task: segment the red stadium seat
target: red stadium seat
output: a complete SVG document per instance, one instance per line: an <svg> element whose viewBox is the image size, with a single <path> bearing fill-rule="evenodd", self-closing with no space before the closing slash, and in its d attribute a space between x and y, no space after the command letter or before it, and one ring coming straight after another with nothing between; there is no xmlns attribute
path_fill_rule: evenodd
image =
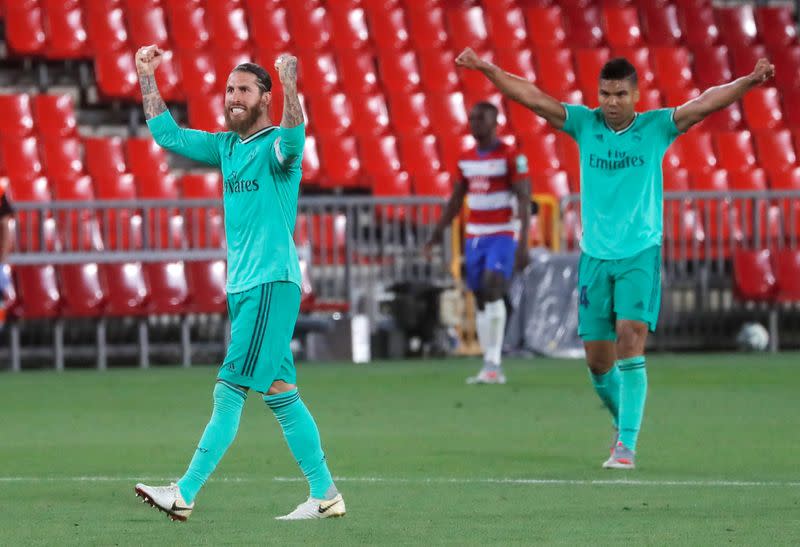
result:
<svg viewBox="0 0 800 547"><path fill-rule="evenodd" d="M189 99L195 96L206 96L212 93L219 94L220 89L217 89L217 79L216 66L213 57L206 51L181 51L178 59L182 78L183 90ZM226 74L223 78L227 78Z"/></svg>
<svg viewBox="0 0 800 547"><path fill-rule="evenodd" d="M325 170L324 176L321 177L321 184L323 188L331 189L336 188L359 188L365 186L361 173L361 166L358 155L357 143L355 137L339 136L329 136L320 139L319 146L321 165Z"/></svg>
<svg viewBox="0 0 800 547"><path fill-rule="evenodd" d="M47 42L45 53L48 58L55 59L76 59L85 58L90 56L87 32L84 26L83 11L79 3L60 0L40 0L43 10L43 25L46 30Z"/></svg>
<svg viewBox="0 0 800 547"><path fill-rule="evenodd" d="M16 211L15 216L15 248L22 252L52 252L60 250L61 246L55 221L49 212L44 214L44 219L40 211ZM28 202L47 203L51 201L51 196L48 186L48 181L43 177L29 179L13 179L8 187L8 192L11 202Z"/></svg>
<svg viewBox="0 0 800 547"><path fill-rule="evenodd" d="M149 263L144 264L145 277L150 294L149 309L150 313L159 314L182 314L187 311L189 300L189 290L185 273L185 267L182 261L175 262Z"/></svg>
<svg viewBox="0 0 800 547"><path fill-rule="evenodd" d="M757 29L753 5L742 4L735 6L717 8L714 13L721 35L727 43L747 46L758 41Z"/></svg>
<svg viewBox="0 0 800 547"><path fill-rule="evenodd" d="M720 33L718 28L714 19L714 13L710 5L696 5L688 11L685 6L681 6L681 15L680 19L683 25L684 35L687 44L692 47L699 46L706 46L716 44L719 38Z"/></svg>
<svg viewBox="0 0 800 547"><path fill-rule="evenodd" d="M731 190L738 191L745 191L752 192L756 191L763 192L768 191L767 174L762 168L754 168L750 170L728 171L728 179Z"/></svg>
<svg viewBox="0 0 800 547"><path fill-rule="evenodd" d="M468 127L468 117L463 94L459 92L452 93L430 93L427 98L432 125L431 128L440 138L447 138L465 133Z"/></svg>
<svg viewBox="0 0 800 547"><path fill-rule="evenodd" d="M445 29L443 8L438 7L426 8L416 7L414 3L410 3L407 12L409 27L411 41L417 49L430 48L441 48L447 43L448 35Z"/></svg>
<svg viewBox="0 0 800 547"><path fill-rule="evenodd" d="M559 170L561 166L559 162L556 144L557 140L555 133L544 133L528 135L523 139L521 146L522 151L527 157L531 172L543 172Z"/></svg>
<svg viewBox="0 0 800 547"><path fill-rule="evenodd" d="M263 1L248 2L248 20L253 40L260 47L278 51L291 49L292 37L289 28L287 10L279 2Z"/></svg>
<svg viewBox="0 0 800 547"><path fill-rule="evenodd" d="M314 263L322 263L327 264L344 262L347 224L347 219L345 215L324 214L320 215L298 214L295 229L295 240L298 245L302 246L310 244L313 252L312 259Z"/></svg>
<svg viewBox="0 0 800 547"><path fill-rule="evenodd" d="M349 100L343 93L336 93L329 96L310 97L308 100L308 106L310 113L310 117L313 121L314 126L318 135L334 137L342 135L348 131L352 125L353 111Z"/></svg>
<svg viewBox="0 0 800 547"><path fill-rule="evenodd" d="M361 96L353 105L352 132L359 137L368 138L383 135L389 130L389 112L384 95L378 93Z"/></svg>
<svg viewBox="0 0 800 547"><path fill-rule="evenodd" d="M432 177L413 177L413 194L423 196L430 196L449 197L453 189L452 176L447 172L441 172Z"/></svg>
<svg viewBox="0 0 800 547"><path fill-rule="evenodd" d="M771 255L769 249L753 250L737 249L733 256L734 290L737 297L744 300L761 301L771 301L774 297L776 290L776 282L771 263Z"/></svg>
<svg viewBox="0 0 800 547"><path fill-rule="evenodd" d="M60 265L59 272L61 291L61 315L65 317L100 317L104 312L106 296L100 277L100 270L97 264L92 263Z"/></svg>
<svg viewBox="0 0 800 547"><path fill-rule="evenodd" d="M144 276L143 268L141 263L113 263L100 265L100 269L108 287L106 295L108 299L106 307L105 314L113 317L145 315L148 311L146 305L150 297Z"/></svg>
<svg viewBox="0 0 800 547"><path fill-rule="evenodd" d="M86 169L91 176L97 178L109 173L114 174L121 174L125 173L127 169L123 149L123 140L119 137L85 137L83 141Z"/></svg>
<svg viewBox="0 0 800 547"><path fill-rule="evenodd" d="M690 56L687 49L680 47L675 48L671 47L659 47L652 50L656 78L662 90L663 89L688 88L693 86L693 80L691 68L689 60Z"/></svg>
<svg viewBox="0 0 800 547"><path fill-rule="evenodd" d="M56 220L61 240L65 245L67 250L78 251L98 251L103 250L104 246L99 223L94 211L89 209L56 210ZM65 178L52 179L52 189L55 198L60 201L81 201L90 202L94 200L94 193L90 177L85 176L73 179Z"/></svg>
<svg viewBox="0 0 800 547"><path fill-rule="evenodd" d="M405 94L407 93L393 93L389 98L389 106L392 124L396 129L397 133L402 136L411 135L419 135L428 132L432 129L425 95L421 93Z"/></svg>
<svg viewBox="0 0 800 547"><path fill-rule="evenodd" d="M136 47L153 44L165 50L169 49L169 32L167 28L166 15L164 8L158 0L125 0L125 15L131 43Z"/></svg>
<svg viewBox="0 0 800 547"><path fill-rule="evenodd" d="M530 40L533 45L538 48L554 48L563 47L566 41L566 32L562 9L556 5L552 6L533 6L524 8L526 21L529 33L528 34Z"/></svg>
<svg viewBox="0 0 800 547"><path fill-rule="evenodd" d="M680 167L674 167L667 163L663 164L663 177L664 191L671 192L689 192L689 174L687 169Z"/></svg>
<svg viewBox="0 0 800 547"><path fill-rule="evenodd" d="M421 82L425 91L437 93L455 91L459 85L459 77L456 71L455 60L456 55L453 51L442 49L443 50L424 50L420 52L419 63Z"/></svg>
<svg viewBox="0 0 800 547"><path fill-rule="evenodd" d="M206 20L209 24L209 28L214 44L218 46L224 44L225 49L237 51L245 49L248 44L250 37L247 21L247 15L243 6L237 2L216 1L207 3Z"/></svg>
<svg viewBox="0 0 800 547"><path fill-rule="evenodd" d="M524 137L529 134L536 134L548 131L548 125L546 121L526 107L514 101L508 101L508 115L510 124L516 134L520 137Z"/></svg>
<svg viewBox="0 0 800 547"><path fill-rule="evenodd" d="M346 54L353 50L364 50L370 46L370 33L367 24L367 17L364 9L360 7L350 7L341 2L337 3L329 3L332 28L333 47L339 52Z"/></svg>
<svg viewBox="0 0 800 547"><path fill-rule="evenodd" d="M23 319L38 319L58 317L61 308L62 300L57 281L55 269L52 265L20 266L15 266L16 286L18 294L18 306L15 311L18 316Z"/></svg>
<svg viewBox="0 0 800 547"><path fill-rule="evenodd" d="M781 211L784 227L784 233L788 235L792 233L800 234L800 199L780 199L776 201ZM800 191L800 166L786 171L776 172L770 174L770 185L772 190L781 191Z"/></svg>
<svg viewBox="0 0 800 547"><path fill-rule="evenodd" d="M770 173L774 172L787 171L797 165L797 156L792 141L792 135L788 129L778 130L764 130L754 133L755 147L758 154L759 164Z"/></svg>
<svg viewBox="0 0 800 547"><path fill-rule="evenodd" d="M6 94L0 96L0 137L5 138L13 137L12 138L26 137L33 134L34 122L31 104L30 96L26 94Z"/></svg>
<svg viewBox="0 0 800 547"><path fill-rule="evenodd" d="M38 143L36 137L27 137L25 138L4 138L1 140L2 148L2 157L4 158L6 174L13 180L17 179L26 180L30 180L35 178L42 174L43 169L38 150Z"/></svg>
<svg viewBox="0 0 800 547"><path fill-rule="evenodd" d="M299 84L307 96L328 95L339 91L340 79L334 55L328 51L298 50L298 74Z"/></svg>
<svg viewBox="0 0 800 547"><path fill-rule="evenodd" d="M696 130L688 132L680 137L672 146L677 148L681 162L681 166L687 168L692 175L707 173L714 169L717 165L717 159L712 145L711 134Z"/></svg>
<svg viewBox="0 0 800 547"><path fill-rule="evenodd" d="M285 4L286 8L290 10L288 19L290 32L295 43L301 45L305 48L315 50L321 50L326 48L330 45L332 29L329 15L325 8L321 6L313 8L305 14L301 15L298 10L294 11L293 2Z"/></svg>
<svg viewBox="0 0 800 547"><path fill-rule="evenodd" d="M143 245L143 218L137 211L128 209L112 209L99 212L99 214L105 247L111 250L140 250ZM136 188L133 175L129 174L121 174L110 171L95 178L95 195L98 200L124 200L131 201L136 199Z"/></svg>
<svg viewBox="0 0 800 547"><path fill-rule="evenodd" d="M474 138L468 134L463 134L459 136L440 140L439 142L442 165L444 166L444 171L450 174L455 175L458 162L462 154L475 145Z"/></svg>
<svg viewBox="0 0 800 547"><path fill-rule="evenodd" d="M375 6L365 5L372 37L378 49L384 51L402 51L410 48L410 34L406 20L405 10L397 6Z"/></svg>
<svg viewBox="0 0 800 547"><path fill-rule="evenodd" d="M34 116L37 128L40 134L48 138L76 136L77 132L77 124L72 97L68 95L50 95L43 94L34 96Z"/></svg>
<svg viewBox="0 0 800 547"><path fill-rule="evenodd" d="M646 38L646 42L653 46L673 46L677 45L682 41L683 35L679 22L678 12L676 6L671 4L662 4L655 2L648 2L639 8L642 19L642 29Z"/></svg>
<svg viewBox="0 0 800 547"><path fill-rule="evenodd" d="M375 182L380 176L390 174L397 174L401 169L401 165L400 158L397 147L397 139L392 135L385 135L385 136L374 138L364 138L359 140L359 148L362 168L365 174L371 179L373 188L375 186Z"/></svg>
<svg viewBox="0 0 800 547"><path fill-rule="evenodd" d="M306 136L306 137L302 162L302 180L304 183L311 182L318 182L320 166L315 137L311 136Z"/></svg>
<svg viewBox="0 0 800 547"><path fill-rule="evenodd" d="M744 118L750 128L754 130L775 129L781 127L783 118L778 91L774 88L759 87L748 92L743 98L742 102L744 110Z"/></svg>
<svg viewBox="0 0 800 547"><path fill-rule="evenodd" d="M758 24L758 31L764 42L772 51L777 52L782 48L797 43L797 30L796 23L792 14L792 8L788 5L775 5L771 6L760 6L756 8L755 17Z"/></svg>
<svg viewBox="0 0 800 547"><path fill-rule="evenodd" d="M223 194L222 187L222 179L220 173L215 171L199 174L187 174L180 178L183 199L198 199L215 200L219 201L219 207L186 207L183 212L190 248L219 248L225 246L224 225L221 206Z"/></svg>
<svg viewBox="0 0 800 547"><path fill-rule="evenodd" d="M600 72L603 66L610 59L611 55L609 48L597 48L593 49L574 49L577 80L579 86L583 92L586 99L586 105L592 108L598 107L598 81Z"/></svg>
<svg viewBox="0 0 800 547"><path fill-rule="evenodd" d="M372 186L373 195L380 197L389 196L409 196L411 193L411 179L408 173L404 171L398 172L389 172L375 175ZM377 212L388 219L400 219L405 218L408 214L408 208L391 206L383 208L379 206Z"/></svg>
<svg viewBox="0 0 800 547"><path fill-rule="evenodd" d="M217 132L226 130L224 114L224 97L218 93L205 96L201 95L190 95L188 101L188 124L191 128L201 130L212 132Z"/></svg>
<svg viewBox="0 0 800 547"><path fill-rule="evenodd" d="M131 172L137 176L143 176L151 174L166 173L169 169L165 150L158 145L151 137L134 137L126 140L125 145L127 160L127 164Z"/></svg>
<svg viewBox="0 0 800 547"><path fill-rule="evenodd" d="M149 225L146 226L149 237L148 246L159 249L182 249L188 246L188 241L184 218L175 207L157 207L146 211L145 220L149 219ZM169 174L157 173L151 173L136 177L139 198L144 199L176 200L180 197L175 177Z"/></svg>
<svg viewBox="0 0 800 547"><path fill-rule="evenodd" d="M770 60L775 66L775 82L778 87L785 91L797 90L800 86L800 45L795 44L776 49L770 55Z"/></svg>
<svg viewBox="0 0 800 547"><path fill-rule="evenodd" d="M433 177L439 172L443 170L443 167L437 146L437 138L433 135L429 134L427 135L408 137L401 139L400 144L400 157L402 158L403 168L418 177L426 176Z"/></svg>
<svg viewBox="0 0 800 547"><path fill-rule="evenodd" d="M48 176L52 179L56 178L69 180L73 180L84 174L84 168L81 156L81 146L80 139L76 137L61 138L57 137L43 139L41 144L45 169Z"/></svg>
<svg viewBox="0 0 800 547"><path fill-rule="evenodd" d="M566 44L572 47L598 47L603 41L603 33L601 25L601 20L599 8L594 5L587 5L583 6L575 5L564 5L562 8L564 13L566 36Z"/></svg>
<svg viewBox="0 0 800 547"><path fill-rule="evenodd" d="M187 310L190 313L213 314L222 314L227 312L226 275L226 264L224 260L216 260L212 261L206 261L186 262L185 267L185 273L190 295Z"/></svg>
<svg viewBox="0 0 800 547"><path fill-rule="evenodd" d="M461 83L461 88L465 95L468 104L473 104L484 99L488 96L497 92L497 88L493 86L490 80L478 71L472 70L458 69L458 73ZM494 62L493 53L489 51L478 54L484 59L490 62Z"/></svg>
<svg viewBox="0 0 800 547"><path fill-rule="evenodd" d="M191 2L168 2L167 5L170 24L170 39L181 52L201 50L206 47L210 40L210 34L206 22L206 10L202 4Z"/></svg>
<svg viewBox="0 0 800 547"><path fill-rule="evenodd" d="M107 97L123 99L138 99L140 95L138 77L135 66L134 53L131 49L124 48L117 51L98 49L95 58L95 68L98 87L101 93Z"/></svg>
<svg viewBox="0 0 800 547"><path fill-rule="evenodd" d="M418 89L420 84L420 74L416 55L414 51L407 51L402 53L392 52L380 53L378 60L378 67L381 80L385 89L389 90L393 93L405 93L412 92Z"/></svg>
<svg viewBox="0 0 800 547"><path fill-rule="evenodd" d="M180 76L177 58L172 51L165 51L162 56L162 60L155 74L159 91L163 99L168 102L172 102L183 101L185 98L183 93L181 77Z"/></svg>
<svg viewBox="0 0 800 547"><path fill-rule="evenodd" d="M731 131L729 132L718 132L713 135L718 159L720 167L731 172L749 171L756 167L756 159L752 143L750 131Z"/></svg>
<svg viewBox="0 0 800 547"><path fill-rule="evenodd" d="M495 50L496 59L496 63L505 70L513 74L533 82L537 81L534 65L533 54L531 50L523 48L515 49L507 49L503 48Z"/></svg>
<svg viewBox="0 0 800 547"><path fill-rule="evenodd" d="M784 90L783 95L783 104L784 120L787 126L793 128L796 132L800 127L800 89L796 89L792 90ZM797 146L800 147L800 140L797 141Z"/></svg>
<svg viewBox="0 0 800 547"><path fill-rule="evenodd" d="M467 47L471 47L477 51L485 49L488 45L488 33L484 21L484 14L483 9L479 6L452 7L448 6L445 12L447 23L449 39L455 50L460 51Z"/></svg>
<svg viewBox="0 0 800 547"><path fill-rule="evenodd" d="M92 49L95 54L100 51L110 52L128 46L128 34L125 23L125 11L116 3L110 1L106 2L86 2L87 26Z"/></svg>
<svg viewBox="0 0 800 547"><path fill-rule="evenodd" d="M660 91L656 89L644 89L640 91L640 99L636 106L637 111L642 112L650 110L658 109L663 107L663 100Z"/></svg>
<svg viewBox="0 0 800 547"><path fill-rule="evenodd" d="M353 52L338 57L339 69L341 74L340 83L346 93L351 96L355 96L374 93L379 90L378 81L378 75L376 63L374 55L369 52Z"/></svg>
<svg viewBox="0 0 800 547"><path fill-rule="evenodd" d="M526 29L525 18L523 10L514 5L504 6L499 2L489 2L484 4L484 14L487 22L490 40L495 50L503 48L514 49L525 47L528 37Z"/></svg>
<svg viewBox="0 0 800 547"><path fill-rule="evenodd" d="M729 52L731 57L734 77L740 77L751 73L757 62L760 58L768 57L768 53L763 45L756 44L746 45L741 45L734 43L728 43Z"/></svg>
<svg viewBox="0 0 800 547"><path fill-rule="evenodd" d="M776 287L775 300L779 302L795 303L800 301L800 250L796 249L779 249L772 256L773 271L776 279Z"/></svg>
<svg viewBox="0 0 800 547"><path fill-rule="evenodd" d="M606 38L609 44L613 47L635 47L641 44L642 40L642 34L639 21L638 9L634 7L625 7L605 6L602 11L603 20Z"/></svg>
<svg viewBox="0 0 800 547"><path fill-rule="evenodd" d="M18 2L10 2L6 3L5 24L5 39L10 50L17 55L40 55L46 51L46 35L44 30L42 10L37 0L30 0Z"/></svg>
<svg viewBox="0 0 800 547"><path fill-rule="evenodd" d="M236 50L222 49L216 49L214 52L214 61L216 65L217 84L221 84L227 81L228 77L235 67L242 63L254 61L254 55L247 49ZM224 88L221 85L220 88L211 92L212 95L220 95Z"/></svg>
<svg viewBox="0 0 800 547"><path fill-rule="evenodd" d="M693 49L693 54L695 79L698 85L704 89L713 86L720 85L732 81L732 73L728 57L728 47L719 45L721 46L699 46Z"/></svg>
<svg viewBox="0 0 800 547"><path fill-rule="evenodd" d="M576 81L576 76L573 68L572 53L570 49L546 49L542 48L537 51L536 55L538 64L537 69L538 82L544 91L556 95L567 90L575 89Z"/></svg>
<svg viewBox="0 0 800 547"><path fill-rule="evenodd" d="M558 158L560 168L568 173L572 177L578 177L580 173L580 159L578 146L574 139L565 133L561 132L556 132L556 139Z"/></svg>
<svg viewBox="0 0 800 547"><path fill-rule="evenodd" d="M612 57L624 57L636 67L638 82L640 90L650 89L655 86L655 74L651 62L651 50L645 47L637 48L617 48L612 51Z"/></svg>

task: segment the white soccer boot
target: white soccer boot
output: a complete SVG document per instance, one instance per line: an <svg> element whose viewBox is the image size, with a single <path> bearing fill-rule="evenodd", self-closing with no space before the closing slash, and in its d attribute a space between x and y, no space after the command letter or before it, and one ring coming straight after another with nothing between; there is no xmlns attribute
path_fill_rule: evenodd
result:
<svg viewBox="0 0 800 547"><path fill-rule="evenodd" d="M174 521L186 521L191 514L195 503L187 504L181 495L179 487L174 482L167 486L148 486L138 482L135 488L136 497L142 497L143 503L147 503L165 513Z"/></svg>
<svg viewBox="0 0 800 547"><path fill-rule="evenodd" d="M341 494L337 494L333 499L327 500L318 499L309 497L307 501L297 506L297 508L287 515L276 517L276 520L300 520L330 518L341 517L345 516L346 512L345 502Z"/></svg>
<svg viewBox="0 0 800 547"><path fill-rule="evenodd" d="M478 374L467 378L466 383L471 385L478 384L496 384L501 385L506 384L506 377L502 369L502 367L485 364Z"/></svg>

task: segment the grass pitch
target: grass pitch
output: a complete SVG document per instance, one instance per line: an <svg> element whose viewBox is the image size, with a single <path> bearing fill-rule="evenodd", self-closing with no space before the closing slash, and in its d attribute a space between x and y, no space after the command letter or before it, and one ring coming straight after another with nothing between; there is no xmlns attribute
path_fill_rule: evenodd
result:
<svg viewBox="0 0 800 547"><path fill-rule="evenodd" d="M475 371L475 361L381 362L367 366L346 364L300 364L301 393L319 424L330 465L349 508L347 518L312 522L276 522L272 517L289 511L308 494L273 417L258 396L250 395L236 441L198 498L194 514L186 524L174 523L134 498L134 482L175 480L184 470L210 414L214 368L51 372L0 375L0 545L338 545L377 544L528 545L787 545L800 543L800 354L763 355L665 355L648 358L650 393L635 472L602 471L610 435L610 421L594 394L582 362L546 360L508 361L508 386L466 386L463 379Z"/></svg>

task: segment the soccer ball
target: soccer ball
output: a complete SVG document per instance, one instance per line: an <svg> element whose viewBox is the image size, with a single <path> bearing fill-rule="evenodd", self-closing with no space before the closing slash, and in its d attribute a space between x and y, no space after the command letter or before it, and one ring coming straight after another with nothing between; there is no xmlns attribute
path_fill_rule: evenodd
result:
<svg viewBox="0 0 800 547"><path fill-rule="evenodd" d="M765 327L758 323L751 322L743 325L736 338L737 342L741 350L752 351L763 351L767 349L769 342L769 334Z"/></svg>

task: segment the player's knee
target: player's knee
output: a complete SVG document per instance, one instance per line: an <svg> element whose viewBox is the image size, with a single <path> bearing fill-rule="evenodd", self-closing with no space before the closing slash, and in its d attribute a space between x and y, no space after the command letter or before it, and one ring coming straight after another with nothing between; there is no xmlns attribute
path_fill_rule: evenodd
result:
<svg viewBox="0 0 800 547"><path fill-rule="evenodd" d="M599 375L605 374L613 367L615 360L615 352L613 342L589 342L585 344L587 366L592 374Z"/></svg>
<svg viewBox="0 0 800 547"><path fill-rule="evenodd" d="M638 321L619 321L617 324L617 351L619 358L625 358L637 356L643 354L648 330L646 324Z"/></svg>
<svg viewBox="0 0 800 547"><path fill-rule="evenodd" d="M294 384L290 384L281 380L275 380L271 385L268 391L267 390L267 395L274 395L291 391L298 387Z"/></svg>
<svg viewBox="0 0 800 547"><path fill-rule="evenodd" d="M482 289L484 302L490 302L502 299L506 291L506 282L504 277L498 272L487 272L487 273L484 279L483 290Z"/></svg>

